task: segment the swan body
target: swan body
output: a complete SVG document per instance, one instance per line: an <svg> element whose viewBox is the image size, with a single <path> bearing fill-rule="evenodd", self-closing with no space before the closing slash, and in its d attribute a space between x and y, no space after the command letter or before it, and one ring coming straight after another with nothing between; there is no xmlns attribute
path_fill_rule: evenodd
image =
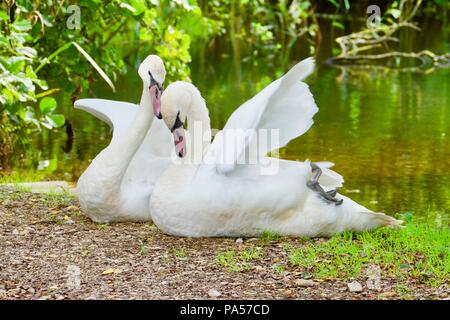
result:
<svg viewBox="0 0 450 320"><path fill-rule="evenodd" d="M154 113L159 116L160 96L159 92L165 77L165 69L162 61L158 56L150 55L144 60L139 69L139 74L143 81L143 91L139 107L131 103L100 99L82 99L75 102L75 107L91 114L110 125L113 131L113 136L109 145L99 153L80 177L77 184L76 192L83 212L94 221L100 223L124 221L151 221L149 210L149 200L157 177L163 172L170 162L169 158L171 139L170 133L161 121L153 121Z"/></svg>
<svg viewBox="0 0 450 320"><path fill-rule="evenodd" d="M252 136L248 135L229 143L223 143L229 130L241 128L279 129L279 138L276 148L286 145L289 141L307 131L313 122L312 117L318 111L307 85L299 81L310 74L314 67L313 59L306 59L295 66L283 77L273 82L253 98L245 103L233 113L222 131L216 135L212 144L208 145L200 162L188 161L185 157L192 153L191 139L184 139L183 126L179 126L187 118L189 126L195 121L200 121L207 132L210 128L206 106L197 89L190 84L177 82L168 86L162 97L161 111L166 124L173 132L178 155L182 155L178 162L171 164L157 180L150 202L150 210L154 222L163 232L174 235L195 237L212 236L250 237L259 235L266 230L289 236L314 236L329 235L347 230L358 231L370 230L377 227L400 224L398 220L381 213L376 213L339 194L335 195L344 202L338 205L324 201L316 192L306 186L312 175L310 161L301 162L282 160L265 156L274 146L260 146ZM343 184L343 177L329 169L330 163L319 163L323 173L318 182L328 191ZM259 161L253 165L240 161L252 145L256 145ZM261 168L273 165L278 169L270 174L262 174ZM232 161L219 161L230 157ZM181 135L183 139L177 140Z"/></svg>

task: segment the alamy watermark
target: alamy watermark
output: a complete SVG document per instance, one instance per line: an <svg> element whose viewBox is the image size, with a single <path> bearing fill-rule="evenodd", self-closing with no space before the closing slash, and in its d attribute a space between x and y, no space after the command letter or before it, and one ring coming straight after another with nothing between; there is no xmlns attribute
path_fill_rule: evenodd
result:
<svg viewBox="0 0 450 320"><path fill-rule="evenodd" d="M379 27L381 23L381 10L379 6L377 5L371 5L367 7L366 13L369 14L369 17L368 17L366 22L367 28L371 29Z"/></svg>
<svg viewBox="0 0 450 320"><path fill-rule="evenodd" d="M77 30L81 29L81 10L79 6L75 5L71 5L67 7L66 12L66 13L70 15L67 20L66 23L67 28L71 30Z"/></svg>
<svg viewBox="0 0 450 320"><path fill-rule="evenodd" d="M80 277L81 275L81 271L79 267L75 265L68 265L66 271L67 279L66 283L66 287L70 290L76 290L80 289L81 285L81 281Z"/></svg>
<svg viewBox="0 0 450 320"><path fill-rule="evenodd" d="M185 138L186 152L181 162L184 164L203 165L217 165L219 170L226 171L233 168L237 165L257 165L261 175L272 175L277 173L279 168L278 148L280 148L280 129L228 129L220 131L216 129L204 129L201 121L193 121L190 125L191 130L185 132ZM175 164L179 164L180 160L174 147L171 156ZM214 140L211 144L211 137L215 132ZM270 151L270 158L266 155Z"/></svg>

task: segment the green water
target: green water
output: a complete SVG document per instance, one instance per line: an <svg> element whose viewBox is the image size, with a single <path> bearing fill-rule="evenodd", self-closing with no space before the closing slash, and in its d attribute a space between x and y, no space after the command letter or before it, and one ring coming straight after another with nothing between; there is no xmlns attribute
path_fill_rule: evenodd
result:
<svg viewBox="0 0 450 320"><path fill-rule="evenodd" d="M373 210L390 214L410 212L419 218L434 222L447 224L450 216L450 135L449 68L437 70L429 74L405 73L385 69L360 71L351 68L343 69L328 66L319 59L316 72L307 81L315 97L319 110L312 128L305 134L288 145L281 153L283 158L295 160L330 161L335 163L334 169L345 177L346 182L341 192ZM290 53L283 64L261 58L247 62L217 52L225 49L216 47L213 54L204 54L208 49L195 50L191 67L192 80L199 88L206 100L211 114L212 127L221 129L234 109L284 72L295 62L307 57L307 50L299 48ZM33 153L36 160L17 163L11 175L32 171L37 179L58 179L76 181L92 159L109 143L110 135L108 127L88 114L73 110L69 95L61 92L59 99L62 110L73 125L75 134L73 145L68 145L65 131L45 132L34 138ZM140 97L141 81L131 67L130 73L116 81L117 92L113 93L99 80L84 97L97 97L134 102L138 102ZM330 52L322 50L320 56L330 56Z"/></svg>

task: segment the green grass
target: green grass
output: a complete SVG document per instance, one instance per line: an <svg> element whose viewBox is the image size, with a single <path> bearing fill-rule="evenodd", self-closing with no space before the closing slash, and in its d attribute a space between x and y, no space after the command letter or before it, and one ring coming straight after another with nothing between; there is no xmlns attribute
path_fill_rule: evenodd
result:
<svg viewBox="0 0 450 320"><path fill-rule="evenodd" d="M428 284L436 286L449 281L450 269L450 229L446 227L439 228L431 225L409 222L404 229L389 229L385 228L359 234L348 232L335 236L326 241L318 243L313 240L309 240L299 247L290 247L289 252L289 263L291 267L310 271L316 278L342 278L346 279L359 276L369 264L376 264L381 268L384 276L388 275L401 278L412 277Z"/></svg>
<svg viewBox="0 0 450 320"><path fill-rule="evenodd" d="M279 264L275 264L271 266L273 267L272 268L276 273L283 274L286 272L286 269L284 265Z"/></svg>
<svg viewBox="0 0 450 320"><path fill-rule="evenodd" d="M259 239L263 245L267 245L269 242L274 241L278 241L283 238L282 237L282 236L277 233L268 230L264 230L262 234Z"/></svg>
<svg viewBox="0 0 450 320"><path fill-rule="evenodd" d="M177 248L173 250L175 257L180 258L178 259L183 259L187 258L187 255L183 248Z"/></svg>
<svg viewBox="0 0 450 320"><path fill-rule="evenodd" d="M74 200L74 196L71 195L67 193L59 193L47 192L49 193L44 193L40 194L40 197L43 203L50 208L53 208L67 205L72 201Z"/></svg>
<svg viewBox="0 0 450 320"><path fill-rule="evenodd" d="M26 182L33 182L44 181L45 176L45 172L35 171L30 171L32 172L24 171L19 172L15 171L11 171L13 172L7 172L7 174L0 174L0 184L4 184L8 183L15 184Z"/></svg>
<svg viewBox="0 0 450 320"><path fill-rule="evenodd" d="M98 224L97 227L99 230L107 230L109 228L109 224L107 223L100 223L102 224Z"/></svg>
<svg viewBox="0 0 450 320"><path fill-rule="evenodd" d="M76 198L68 192L57 192L51 189L50 188L47 192L43 193L35 194L35 198L39 198L43 204L51 208L61 206L67 205ZM0 200L4 201L7 198L14 200L21 200L24 193L31 193L31 187L18 184L21 182L2 182L0 179L0 184L5 183L11 183L14 191L13 193L8 193L7 197L0 190Z"/></svg>
<svg viewBox="0 0 450 320"><path fill-rule="evenodd" d="M41 203L50 208L56 208L69 205L73 201L75 197L67 192L62 193L60 192L55 192L52 190L47 191L49 192L44 193L34 194L32 198L38 199ZM5 194L0 190L0 201L3 202L7 199L17 201L21 201L24 195L31 192L31 188L21 185L16 185L14 182L13 187L14 192L9 193Z"/></svg>
<svg viewBox="0 0 450 320"><path fill-rule="evenodd" d="M218 253L216 259L218 264L229 271L234 272L239 272L249 270L251 269L250 261L255 261L261 259L263 255L263 249L259 247L253 246L244 249L234 250L236 249L231 249L224 252L223 251Z"/></svg>

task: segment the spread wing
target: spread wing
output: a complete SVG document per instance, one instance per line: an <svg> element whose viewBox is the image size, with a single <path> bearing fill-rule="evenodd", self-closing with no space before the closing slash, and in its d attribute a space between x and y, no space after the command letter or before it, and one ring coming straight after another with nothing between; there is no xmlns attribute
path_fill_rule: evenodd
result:
<svg viewBox="0 0 450 320"><path fill-rule="evenodd" d="M112 142L116 141L118 138L124 134L131 124L138 110L139 106L131 103L102 99L82 99L75 101L74 106L77 109L83 110L101 120L109 125L113 133Z"/></svg>
<svg viewBox="0 0 450 320"><path fill-rule="evenodd" d="M305 133L313 123L312 119L318 109L307 84L300 82L314 71L314 58L307 58L294 66L285 75L271 83L255 96L246 102L233 112L222 131L217 134L207 155L214 158L217 165L217 172L224 173L233 171L237 163L245 163L245 158L256 152L256 158L262 158L270 151L284 146L291 140ZM257 139L257 135L261 135L264 131L267 135L266 144L264 136L259 136L264 139Z"/></svg>

